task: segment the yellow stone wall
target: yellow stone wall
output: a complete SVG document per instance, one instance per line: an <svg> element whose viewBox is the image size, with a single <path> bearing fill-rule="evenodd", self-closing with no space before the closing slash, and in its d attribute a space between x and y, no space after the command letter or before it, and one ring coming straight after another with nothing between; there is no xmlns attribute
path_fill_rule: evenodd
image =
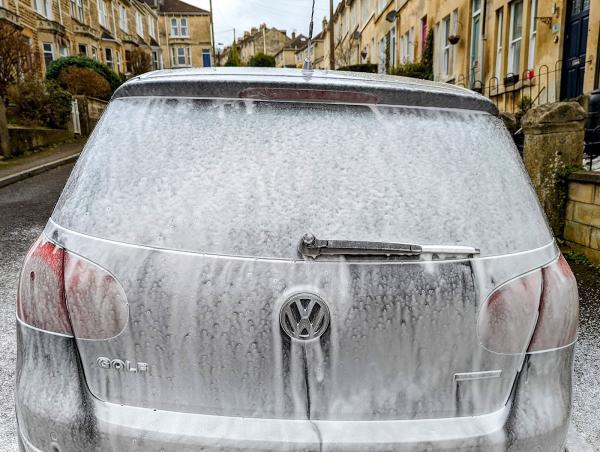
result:
<svg viewBox="0 0 600 452"><path fill-rule="evenodd" d="M591 173L575 173L569 184L569 199L567 207L564 237L572 247L586 255L593 262L600 264L600 174Z"/></svg>

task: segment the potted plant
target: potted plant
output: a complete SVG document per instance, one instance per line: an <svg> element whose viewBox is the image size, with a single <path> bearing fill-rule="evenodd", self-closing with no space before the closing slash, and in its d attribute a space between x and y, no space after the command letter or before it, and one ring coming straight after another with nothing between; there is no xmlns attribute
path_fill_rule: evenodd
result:
<svg viewBox="0 0 600 452"><path fill-rule="evenodd" d="M460 36L457 34L451 34L450 36L449 34L448 40L451 45L456 45L460 40Z"/></svg>

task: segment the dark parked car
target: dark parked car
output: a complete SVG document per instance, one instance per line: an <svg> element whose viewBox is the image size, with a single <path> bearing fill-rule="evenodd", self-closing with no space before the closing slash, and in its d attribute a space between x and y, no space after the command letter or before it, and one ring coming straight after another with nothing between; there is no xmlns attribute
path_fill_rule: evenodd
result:
<svg viewBox="0 0 600 452"><path fill-rule="evenodd" d="M555 243L511 138L490 102L476 93L448 85L367 74L265 70L228 69L157 72L132 79L116 92L74 170L48 224L24 262L18 297L17 417L22 451L85 451L310 450L471 450L563 451L570 416L572 363L578 323L578 300L575 279Z"/></svg>

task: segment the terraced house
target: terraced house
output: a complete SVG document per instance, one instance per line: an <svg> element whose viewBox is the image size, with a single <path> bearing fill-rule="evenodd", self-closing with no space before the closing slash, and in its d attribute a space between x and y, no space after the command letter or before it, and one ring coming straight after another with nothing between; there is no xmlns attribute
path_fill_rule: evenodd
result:
<svg viewBox="0 0 600 452"><path fill-rule="evenodd" d="M159 0L155 3L136 0L0 0L0 21L7 22L20 29L24 37L32 47L32 52L40 56L42 72L52 60L64 56L82 54L105 63L118 73L129 76L135 71L135 60L140 58L140 54L148 55L142 59L152 63L143 70L169 67L210 65L210 14L177 0ZM177 37L173 40L166 30L172 32L171 19L178 19ZM179 57L180 52L173 42L184 48L184 58ZM204 57L205 48L209 53L208 58ZM196 55L193 51L201 49Z"/></svg>
<svg viewBox="0 0 600 452"><path fill-rule="evenodd" d="M339 67L362 63L376 63L380 73L400 64L413 63L421 61L429 31L433 33L433 71L435 80L457 84L479 91L495 100L502 110L516 110L521 102L545 103L589 93L600 86L599 42L600 26L600 1L592 0L342 0L337 6L334 17L335 66ZM325 60L329 62L329 45L325 45ZM325 28L325 42L329 41L329 29Z"/></svg>
<svg viewBox="0 0 600 452"><path fill-rule="evenodd" d="M211 13L179 0L146 0L157 13L159 17L160 44L163 57L162 64L167 68L202 67L209 67L213 65L211 30Z"/></svg>

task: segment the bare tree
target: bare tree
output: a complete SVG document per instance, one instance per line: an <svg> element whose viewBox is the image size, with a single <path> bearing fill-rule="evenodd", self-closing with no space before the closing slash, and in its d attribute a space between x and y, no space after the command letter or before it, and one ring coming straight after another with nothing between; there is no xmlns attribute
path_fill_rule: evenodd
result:
<svg viewBox="0 0 600 452"><path fill-rule="evenodd" d="M337 67L345 67L349 66L353 64L352 59L353 50L351 45L342 44L339 40L335 50L335 61Z"/></svg>
<svg viewBox="0 0 600 452"><path fill-rule="evenodd" d="M141 49L137 48L131 52L130 59L130 64L132 75L135 76L148 72L152 70L152 58L150 54Z"/></svg>
<svg viewBox="0 0 600 452"><path fill-rule="evenodd" d="M39 60L32 48L25 40L19 29L10 23L0 22L0 99L6 101L7 87L21 79L34 75L39 69Z"/></svg>

